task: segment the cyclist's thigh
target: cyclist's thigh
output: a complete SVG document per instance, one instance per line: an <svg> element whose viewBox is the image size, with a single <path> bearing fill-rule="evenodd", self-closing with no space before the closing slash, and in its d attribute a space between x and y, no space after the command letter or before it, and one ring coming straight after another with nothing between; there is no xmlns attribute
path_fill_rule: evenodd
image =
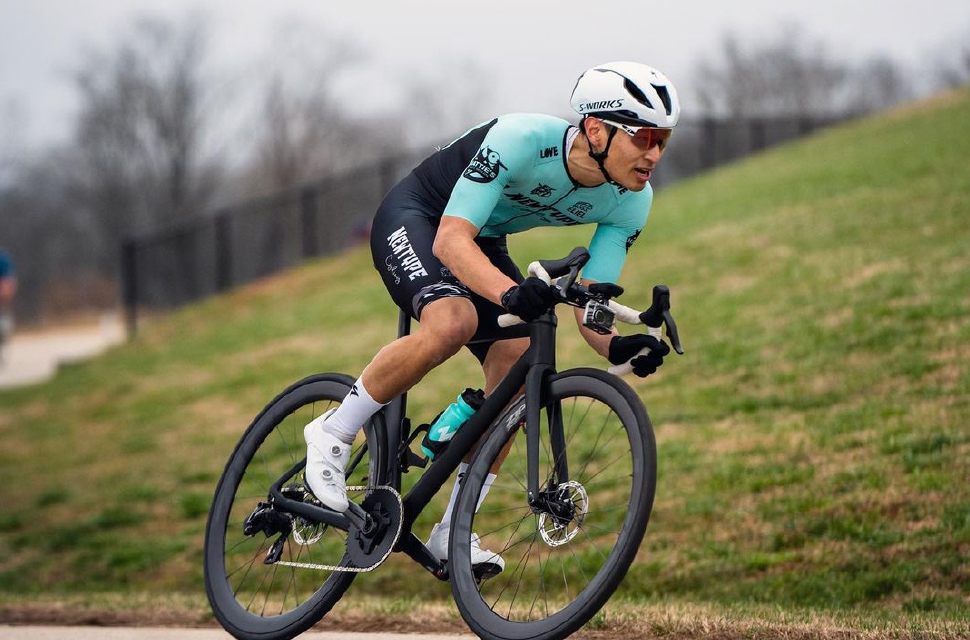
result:
<svg viewBox="0 0 970 640"><path fill-rule="evenodd" d="M449 272L431 250L441 216L414 191L415 185L407 178L388 194L375 216L371 234L371 247L374 264L394 302L413 318L420 320L422 311L430 302L451 297L471 299L472 292Z"/></svg>

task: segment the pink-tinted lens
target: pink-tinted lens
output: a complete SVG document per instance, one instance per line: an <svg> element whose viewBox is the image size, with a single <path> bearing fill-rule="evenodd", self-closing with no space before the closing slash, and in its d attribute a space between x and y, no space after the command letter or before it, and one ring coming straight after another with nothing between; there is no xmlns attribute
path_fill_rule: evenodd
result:
<svg viewBox="0 0 970 640"><path fill-rule="evenodd" d="M633 142L640 148L648 150L659 144L660 149L664 150L672 133L672 129L642 128L633 135Z"/></svg>

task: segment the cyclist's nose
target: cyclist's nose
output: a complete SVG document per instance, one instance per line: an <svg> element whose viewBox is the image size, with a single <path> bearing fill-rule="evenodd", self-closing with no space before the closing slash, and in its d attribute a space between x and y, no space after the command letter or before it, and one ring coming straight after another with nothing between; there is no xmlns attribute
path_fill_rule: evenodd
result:
<svg viewBox="0 0 970 640"><path fill-rule="evenodd" d="M655 145L648 149L645 154L645 158L654 164L658 163L662 156L663 152L660 147L660 145Z"/></svg>

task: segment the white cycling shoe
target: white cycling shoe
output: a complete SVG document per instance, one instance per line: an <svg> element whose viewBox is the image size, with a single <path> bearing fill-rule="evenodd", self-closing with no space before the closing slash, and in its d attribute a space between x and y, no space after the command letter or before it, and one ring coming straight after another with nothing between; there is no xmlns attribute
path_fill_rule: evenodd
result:
<svg viewBox="0 0 970 640"><path fill-rule="evenodd" d="M480 537L473 533L470 542L470 548L471 562L476 575L482 578L492 577L502 572L505 565L504 561L499 554L480 548ZM433 529L426 545L430 552L440 561L446 561L448 557L448 544L450 532L450 522L444 525L440 523L436 524Z"/></svg>
<svg viewBox="0 0 970 640"><path fill-rule="evenodd" d="M324 429L324 422L337 409L331 409L307 424L304 429L304 435L307 446L307 459L304 475L306 482L314 496L327 508L343 513L348 509L349 503L347 495L345 469L351 455L351 446L344 443Z"/></svg>

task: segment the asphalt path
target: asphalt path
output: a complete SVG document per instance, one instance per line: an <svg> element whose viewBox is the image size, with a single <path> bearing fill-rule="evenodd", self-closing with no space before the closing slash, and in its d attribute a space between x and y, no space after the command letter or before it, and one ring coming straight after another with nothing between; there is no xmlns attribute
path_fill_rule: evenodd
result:
<svg viewBox="0 0 970 640"><path fill-rule="evenodd" d="M19 386L41 382L53 376L60 365L89 358L124 340L124 328L120 318L113 314L106 314L100 321L79 326L37 331L15 331L9 343L4 344L0 356L0 388Z"/></svg>
<svg viewBox="0 0 970 640"><path fill-rule="evenodd" d="M222 629L198 629L151 627L81 627L59 626L16 626L0 625L0 640L207 640L231 640L231 636ZM316 632L311 631L299 636L300 640L470 640L475 637L471 635L432 635L416 634L366 633Z"/></svg>

